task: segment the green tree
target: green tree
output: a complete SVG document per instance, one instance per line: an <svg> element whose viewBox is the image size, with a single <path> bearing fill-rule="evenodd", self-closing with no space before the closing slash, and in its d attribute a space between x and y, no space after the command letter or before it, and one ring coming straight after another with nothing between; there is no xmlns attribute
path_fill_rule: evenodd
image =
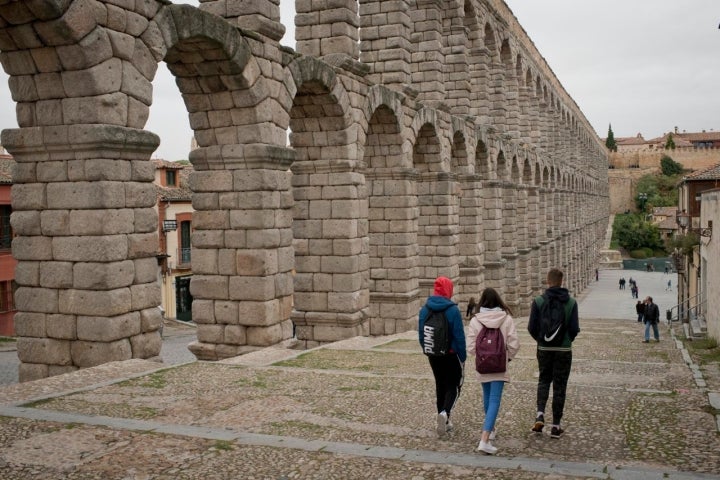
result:
<svg viewBox="0 0 720 480"><path fill-rule="evenodd" d="M614 138L614 134L610 123L609 126L607 137L605 144L608 149L608 150L612 151L617 152L617 144Z"/></svg>
<svg viewBox="0 0 720 480"><path fill-rule="evenodd" d="M650 222L646 221L643 214L629 214L625 215L616 215L613 227L613 238L622 247L629 251L647 248L654 251L659 250L663 250L665 246L662 240L658 227Z"/></svg>
<svg viewBox="0 0 720 480"><path fill-rule="evenodd" d="M671 176L683 173L683 165L675 161L667 155L663 155L661 159L661 168L663 175L667 176Z"/></svg>
<svg viewBox="0 0 720 480"><path fill-rule="evenodd" d="M666 150L670 149L674 150L675 148L675 144L674 142L672 133L669 133L667 139L666 138L665 148Z"/></svg>
<svg viewBox="0 0 720 480"><path fill-rule="evenodd" d="M646 210L651 211L653 207L672 206L676 206L678 202L678 194L676 185L679 181L682 174L668 176L660 174L648 174L637 180L636 187L637 194L642 193L648 194L645 202ZM640 209L641 205L640 199L636 196L635 200L637 209Z"/></svg>

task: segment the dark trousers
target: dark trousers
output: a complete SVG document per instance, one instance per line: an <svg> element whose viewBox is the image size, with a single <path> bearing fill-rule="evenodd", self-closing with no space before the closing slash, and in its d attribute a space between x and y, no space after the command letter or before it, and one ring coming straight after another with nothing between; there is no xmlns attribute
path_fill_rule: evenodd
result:
<svg viewBox="0 0 720 480"><path fill-rule="evenodd" d="M552 384L553 393L552 410L553 415L552 420L552 424L559 425L562 418L566 396L566 390L572 363L572 351L557 351L537 350L537 357L539 369L539 377L537 391L537 410L544 413L550 390L550 385Z"/></svg>
<svg viewBox="0 0 720 480"><path fill-rule="evenodd" d="M463 366L456 353L448 355L435 357L429 356L428 358L435 380L437 412L439 413L444 410L449 416L460 394L463 382Z"/></svg>

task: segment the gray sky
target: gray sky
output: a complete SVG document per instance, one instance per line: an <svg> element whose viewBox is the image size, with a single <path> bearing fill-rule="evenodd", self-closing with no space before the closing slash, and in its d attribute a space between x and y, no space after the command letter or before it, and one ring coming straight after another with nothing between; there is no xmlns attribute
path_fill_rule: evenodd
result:
<svg viewBox="0 0 720 480"><path fill-rule="evenodd" d="M682 131L720 130L720 0L714 0L592 0L506 0L525 30L600 137L606 136L610 122L616 137L634 136L640 132L647 139L659 136L677 126ZM154 156L169 160L187 159L192 134L180 95L168 70L161 64L154 82L154 99L146 129L161 136L161 144ZM0 72L0 128L16 128L17 124L5 74ZM287 31L282 43L294 47L294 0L281 0L281 15ZM198 4L197 0L175 0L174 3Z"/></svg>

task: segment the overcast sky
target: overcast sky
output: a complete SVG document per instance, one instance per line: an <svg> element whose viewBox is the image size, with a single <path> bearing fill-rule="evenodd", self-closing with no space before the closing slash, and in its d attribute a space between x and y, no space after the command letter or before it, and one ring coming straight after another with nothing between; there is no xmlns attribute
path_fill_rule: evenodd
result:
<svg viewBox="0 0 720 480"><path fill-rule="evenodd" d="M573 98L600 137L605 137L610 123L616 137L634 136L640 132L647 139L659 136L677 126L682 131L720 130L720 0L593 0L505 0L567 91ZM162 63L154 82L153 103L146 128L161 136L161 144L154 156L169 160L187 159L192 134L178 89ZM0 72L0 128L17 128L13 104L7 86L7 76ZM287 31L282 43L294 47L294 0L281 0L281 15ZM199 4L197 0L175 0L175 3Z"/></svg>

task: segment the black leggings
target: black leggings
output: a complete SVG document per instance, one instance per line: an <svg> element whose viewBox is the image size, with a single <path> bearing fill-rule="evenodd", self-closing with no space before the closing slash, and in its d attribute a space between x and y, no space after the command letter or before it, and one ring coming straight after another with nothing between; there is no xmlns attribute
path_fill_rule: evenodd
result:
<svg viewBox="0 0 720 480"><path fill-rule="evenodd" d="M572 362L572 351L557 351L537 350L537 357L539 369L539 377L537 391L537 408L538 412L544 412L549 395L551 382L553 390L552 412L553 414L552 420L552 424L559 425L562 418L566 396L566 388L570 373Z"/></svg>
<svg viewBox="0 0 720 480"><path fill-rule="evenodd" d="M436 393L437 412L440 413L444 410L449 416L460 394L463 382L463 365L456 353L448 355L435 357L429 356L429 362L432 369L435 381Z"/></svg>

